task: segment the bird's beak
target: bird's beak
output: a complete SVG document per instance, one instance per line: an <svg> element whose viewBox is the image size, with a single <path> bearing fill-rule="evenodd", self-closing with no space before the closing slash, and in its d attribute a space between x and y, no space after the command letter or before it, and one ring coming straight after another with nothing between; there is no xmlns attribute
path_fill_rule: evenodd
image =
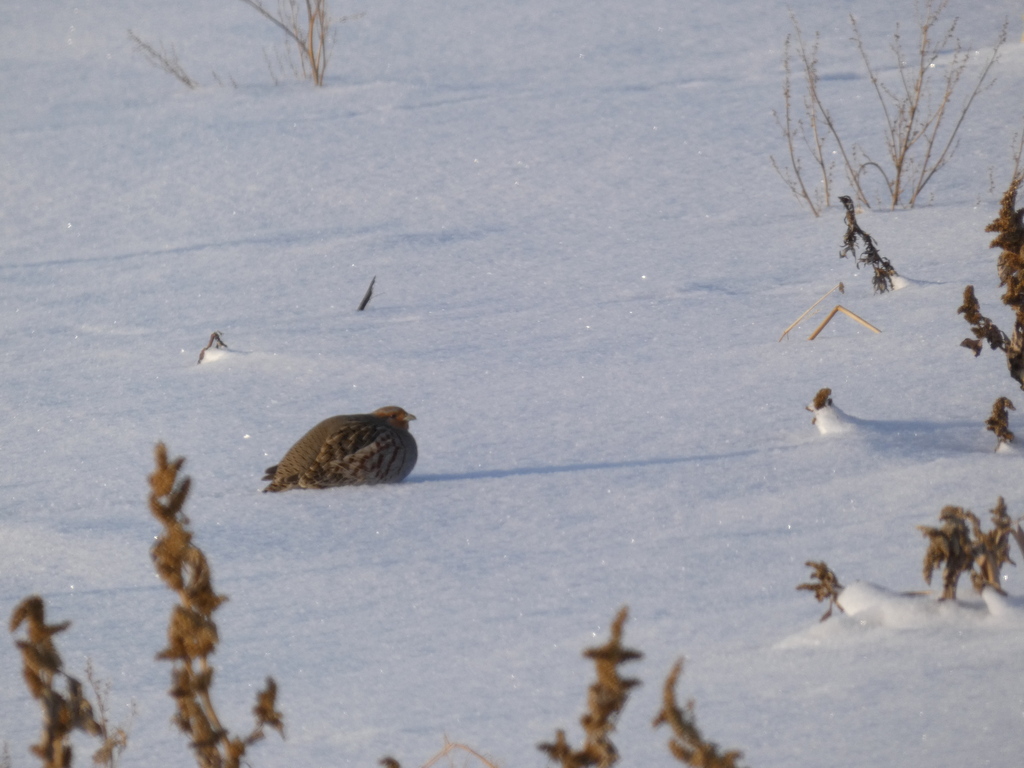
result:
<svg viewBox="0 0 1024 768"><path fill-rule="evenodd" d="M409 421L416 420L416 416L412 414L407 413L405 419L407 421Z"/></svg>

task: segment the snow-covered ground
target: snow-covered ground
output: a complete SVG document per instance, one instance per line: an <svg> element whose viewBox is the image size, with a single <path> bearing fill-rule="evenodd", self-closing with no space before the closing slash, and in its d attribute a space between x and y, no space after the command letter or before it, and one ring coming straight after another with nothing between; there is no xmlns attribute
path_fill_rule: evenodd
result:
<svg viewBox="0 0 1024 768"><path fill-rule="evenodd" d="M878 147L879 110L850 38L847 14L855 13L871 54L882 62L897 22L914 31L911 2L521 0L515 3L333 2L334 14L366 13L339 28L325 89L269 75L266 62L282 48L278 32L240 1L4 0L0 23L0 615L28 594L42 594L52 619L74 622L58 639L69 672L81 675L87 658L111 686L115 720L138 708L123 766L193 765L185 740L170 725L169 664L155 661L174 599L154 575L148 550L158 530L145 505L154 442L164 440L195 481L187 510L222 593L215 699L232 730L248 730L254 691L274 675L288 730L251 751L252 766L371 766L385 753L419 766L448 739L466 742L508 767L545 764L535 745L565 727L574 743L592 671L581 649L604 641L617 608L630 605L625 642L646 654L626 671L640 678L614 738L626 766L671 765L664 732L650 729L672 661L687 656L678 696L693 699L703 732L756 767L1018 765L1024 744L1024 578L1006 568L1007 600L981 600L963 579L957 605L900 594L921 589L922 533L948 503L986 514L1001 494L1014 518L1024 514L1021 453L998 453L983 424L995 397L1017 392L999 355L960 348L968 327L956 313L964 285L974 283L984 312L1009 328L986 232L1008 178L1012 134L1021 128L1024 63L1018 2L953 2L960 36L981 61L1008 17L1010 42L964 127L958 153L914 210L867 209L857 217L908 284L883 297L871 294L870 275L837 258L844 227L841 207L816 219L790 195L768 162L785 151L771 112L782 107L782 46L794 11L806 36L821 31L822 90L848 135ZM319 419L395 403L414 413L420 463L403 485L260 495L262 471ZM0 734L17 766L30 765L40 714L24 688L14 643L0 642ZM849 588L850 612L818 624L823 608L794 587L824 558ZM779 343L784 328L840 280L843 305L883 330L877 335L841 314L811 343L809 320ZM173 49L200 87L192 92L135 53L126 31ZM804 405L828 386L848 429L820 435ZM198 351L218 329L231 351L196 366ZM354 310L373 276L377 291L365 313ZM78 765L88 764L89 741L78 739Z"/></svg>

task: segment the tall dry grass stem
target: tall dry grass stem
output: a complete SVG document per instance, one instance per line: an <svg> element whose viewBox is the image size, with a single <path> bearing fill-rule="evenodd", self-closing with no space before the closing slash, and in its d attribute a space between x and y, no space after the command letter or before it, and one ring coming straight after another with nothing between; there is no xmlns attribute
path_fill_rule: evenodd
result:
<svg viewBox="0 0 1024 768"><path fill-rule="evenodd" d="M164 47L161 42L158 47L143 40L129 28L128 35L130 40L135 43L136 50L144 55L151 64L176 78L180 82L190 89L197 89L199 84L188 74L180 63L173 45L168 48Z"/></svg>

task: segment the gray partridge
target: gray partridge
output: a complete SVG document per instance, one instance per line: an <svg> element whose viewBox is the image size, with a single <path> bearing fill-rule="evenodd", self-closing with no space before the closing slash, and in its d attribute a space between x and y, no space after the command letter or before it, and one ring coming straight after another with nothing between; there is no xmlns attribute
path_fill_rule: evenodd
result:
<svg viewBox="0 0 1024 768"><path fill-rule="evenodd" d="M263 479L271 481L263 492L276 492L296 488L320 488L400 482L410 474L417 460L417 444L408 429L408 422L417 418L398 406L387 406L368 414L334 416L317 424L293 445L278 464L267 469Z"/></svg>

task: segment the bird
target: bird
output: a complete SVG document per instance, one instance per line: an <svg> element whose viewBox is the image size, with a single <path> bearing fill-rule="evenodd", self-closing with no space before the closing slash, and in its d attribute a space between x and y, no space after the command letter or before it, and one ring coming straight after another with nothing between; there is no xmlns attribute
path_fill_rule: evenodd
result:
<svg viewBox="0 0 1024 768"><path fill-rule="evenodd" d="M409 475L416 463L418 454L416 441L409 431L409 422L417 418L399 406L386 406L367 414L339 415L325 419L311 429L291 447L278 464L267 468L263 480L271 481L262 492L278 492L296 488L324 488L401 482Z"/></svg>

